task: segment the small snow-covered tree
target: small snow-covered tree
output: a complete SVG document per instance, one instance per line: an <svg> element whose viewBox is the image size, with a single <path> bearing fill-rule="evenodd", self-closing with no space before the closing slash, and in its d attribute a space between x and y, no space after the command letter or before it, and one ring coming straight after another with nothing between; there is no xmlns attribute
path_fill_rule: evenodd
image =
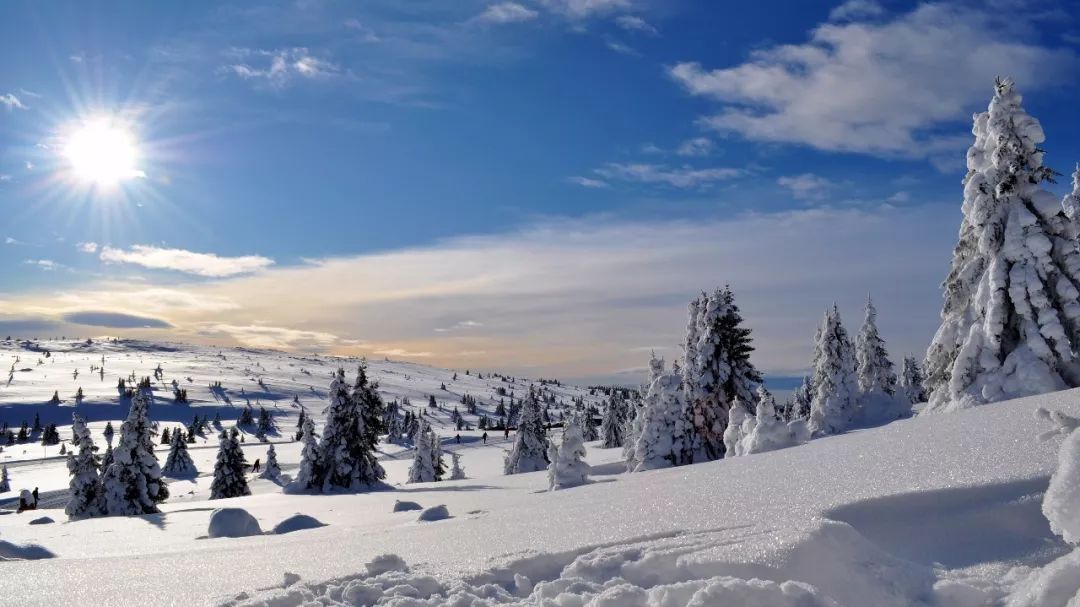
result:
<svg viewBox="0 0 1080 607"><path fill-rule="evenodd" d="M108 421L104 429L103 435L106 441L107 445L111 447L114 435L114 429L111 421Z"/></svg>
<svg viewBox="0 0 1080 607"><path fill-rule="evenodd" d="M636 459L637 443L643 431L645 422L645 409L646 405L645 398L652 383L665 372L665 364L663 358L657 358L655 352L652 352L649 363L649 375L645 384L640 387L632 407L628 407L628 412L623 451L623 455L628 471L633 471L638 463Z"/></svg>
<svg viewBox="0 0 1080 607"><path fill-rule="evenodd" d="M436 468L432 449L434 445L429 436L433 433L426 422L420 420L414 443L413 460L408 473L408 483L431 482L436 481Z"/></svg>
<svg viewBox="0 0 1080 607"><path fill-rule="evenodd" d="M69 482L70 497L64 511L71 519L77 519L98 516L104 512L103 490L98 468L99 464L93 450L93 442L84 420L79 415L73 415L73 428L74 442L77 449L68 455L67 466L71 478Z"/></svg>
<svg viewBox="0 0 1080 607"><path fill-rule="evenodd" d="M172 434L170 442L170 450L162 470L165 475L177 478L189 477L196 474L197 470L187 448L187 442L181 430L177 427Z"/></svg>
<svg viewBox="0 0 1080 607"><path fill-rule="evenodd" d="M451 467L450 480L462 480L466 478L466 474L464 469L461 464L461 458L459 454L454 451L451 455L452 464Z"/></svg>
<svg viewBox="0 0 1080 607"><path fill-rule="evenodd" d="M810 425L812 432L823 434L835 434L847 429L855 412L859 393L855 371L855 364L853 348L841 321L837 306L826 311L819 333L814 356L815 364L813 382L815 393L811 404Z"/></svg>
<svg viewBox="0 0 1080 607"><path fill-rule="evenodd" d="M856 370L859 388L864 395L885 393L889 395L893 393L897 379L884 342L879 333L876 324L877 313L872 301L868 296L866 304L864 322L855 340Z"/></svg>
<svg viewBox="0 0 1080 607"><path fill-rule="evenodd" d="M562 440L556 452L549 465L549 490L556 490L581 485L587 482L590 467L584 460L586 453L583 436L576 422L572 419L564 428Z"/></svg>
<svg viewBox="0 0 1080 607"><path fill-rule="evenodd" d="M788 422L781 419L777 414L775 401L772 395L763 387L759 387L758 394L757 414L741 442L739 455L746 455L771 451L791 447L807 442L810 438L809 428L805 420L798 419Z"/></svg>
<svg viewBox="0 0 1080 607"><path fill-rule="evenodd" d="M163 502L169 494L154 452L148 413L149 404L146 392L138 389L133 395L127 419L123 422L117 447L112 452L112 462L104 472L102 480L105 502L105 513L109 515L138 515L158 512L157 504Z"/></svg>
<svg viewBox="0 0 1080 607"><path fill-rule="evenodd" d="M617 448L623 446L625 437L626 402L618 391L612 390L603 414L600 428L601 448Z"/></svg>
<svg viewBox="0 0 1080 607"><path fill-rule="evenodd" d="M321 487L323 471L325 467L322 455L318 445L318 438L315 432L314 423L310 416L305 416L301 430L301 440L303 444L300 467L294 482L294 487L300 490L308 490Z"/></svg>
<svg viewBox="0 0 1080 607"><path fill-rule="evenodd" d="M10 479L8 469L5 464L0 471L0 493L3 493L11 491L10 483Z"/></svg>
<svg viewBox="0 0 1080 607"><path fill-rule="evenodd" d="M265 464L259 478L271 480L276 480L280 477L281 471L276 458L276 453L274 445L271 443L268 447Z"/></svg>
<svg viewBox="0 0 1080 607"><path fill-rule="evenodd" d="M1080 258L1074 228L1058 200L1040 184L1053 179L1054 171L1042 165L1044 152L1039 146L1046 138L1039 122L1025 112L1012 80L998 79L988 111L975 115L972 131L976 140L967 153L968 172L964 180L963 217L950 271L944 283L942 322L927 353L926 371L929 401L923 413L947 411L1080 385Z"/></svg>
<svg viewBox="0 0 1080 607"><path fill-rule="evenodd" d="M725 457L733 457L743 455L742 446L746 437L756 424L756 419L737 398L729 411L728 424L723 435L726 450Z"/></svg>
<svg viewBox="0 0 1080 607"><path fill-rule="evenodd" d="M708 296L704 295L690 305L689 312L698 316L696 322L692 317L688 323L688 349L684 358L685 366L683 372L687 399L692 412L697 444L706 458L712 460L723 457L724 451L723 434L727 424L728 410L736 397L751 404L756 386L762 382L762 377L750 361L750 355L753 351L751 330L743 326L743 321L730 288L725 287ZM690 332L696 332L696 343L690 348Z"/></svg>
<svg viewBox="0 0 1080 607"><path fill-rule="evenodd" d="M530 388L529 392L521 406L520 419L512 448L504 462L504 473L508 475L542 470L546 469L549 462L546 452L547 433L543 424L541 406L534 389Z"/></svg>
<svg viewBox="0 0 1080 607"><path fill-rule="evenodd" d="M793 406L790 415L791 419L809 419L814 395L813 379L809 376L804 376L803 380L799 387L793 392Z"/></svg>
<svg viewBox="0 0 1080 607"><path fill-rule="evenodd" d="M369 486L385 478L385 472L376 459L375 451L382 414L380 400L368 392L375 392L368 383L362 366L357 382L356 394L366 400L376 399L380 404L377 416L373 418L361 408L361 404L353 397L345 380L343 368L338 370L330 386L330 404L327 411L327 418L319 448L324 459L323 492L335 487L354 490ZM374 429L368 424L375 423ZM367 403L365 407L374 405Z"/></svg>
<svg viewBox="0 0 1080 607"><path fill-rule="evenodd" d="M690 412L684 398L681 376L675 371L662 374L652 382L645 397L642 430L635 447L634 460L635 464L634 471L640 471L688 464L693 462L693 425Z"/></svg>
<svg viewBox="0 0 1080 607"><path fill-rule="evenodd" d="M899 382L899 391L910 404L926 402L926 393L924 385L924 379L920 363L913 356L906 356L903 360Z"/></svg>
<svg viewBox="0 0 1080 607"><path fill-rule="evenodd" d="M215 463L213 480L210 487L210 500L246 496L251 494L246 477L247 462L238 440L239 431L235 428L228 430L223 430L219 437L219 449Z"/></svg>

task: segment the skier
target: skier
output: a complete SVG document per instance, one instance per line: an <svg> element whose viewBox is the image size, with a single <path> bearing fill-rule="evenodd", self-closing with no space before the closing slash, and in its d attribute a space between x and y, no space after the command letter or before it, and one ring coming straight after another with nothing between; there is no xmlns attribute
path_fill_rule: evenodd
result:
<svg viewBox="0 0 1080 607"><path fill-rule="evenodd" d="M35 487L32 492L33 504L33 508L36 509L38 505L38 493L39 495L38 487Z"/></svg>
<svg viewBox="0 0 1080 607"><path fill-rule="evenodd" d="M456 443L459 444L461 443L461 439L460 434L457 434L455 437Z"/></svg>
<svg viewBox="0 0 1080 607"><path fill-rule="evenodd" d="M482 439L484 444L486 444L486 443L488 436L487 432L485 431L482 435Z"/></svg>
<svg viewBox="0 0 1080 607"><path fill-rule="evenodd" d="M254 463L253 462L252 472L257 474L260 470L260 459L256 459Z"/></svg>
<svg viewBox="0 0 1080 607"><path fill-rule="evenodd" d="M509 427L508 427L504 429L504 439L508 439L509 437Z"/></svg>

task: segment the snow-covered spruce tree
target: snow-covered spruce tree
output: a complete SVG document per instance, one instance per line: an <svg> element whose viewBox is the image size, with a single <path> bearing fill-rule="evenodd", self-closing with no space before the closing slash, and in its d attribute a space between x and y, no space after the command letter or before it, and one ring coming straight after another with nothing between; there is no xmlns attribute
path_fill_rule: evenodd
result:
<svg viewBox="0 0 1080 607"><path fill-rule="evenodd" d="M188 452L186 439L182 431L178 427L172 434L170 444L170 450L165 463L162 469L163 474L171 477L178 478L190 477L197 474L197 470Z"/></svg>
<svg viewBox="0 0 1080 607"><path fill-rule="evenodd" d="M8 469L5 464L0 471L0 493L3 493L11 491L10 483L10 479Z"/></svg>
<svg viewBox="0 0 1080 607"><path fill-rule="evenodd" d="M519 423L511 451L506 457L504 463L504 471L506 475L545 470L549 462L546 452L547 435L542 420L541 405L534 390L531 386L529 392L522 404Z"/></svg>
<svg viewBox="0 0 1080 607"><path fill-rule="evenodd" d="M903 360L899 382L899 391L907 401L912 404L926 402L927 398L925 387L925 380L923 375L922 366L918 360L911 356L906 356Z"/></svg>
<svg viewBox="0 0 1080 607"><path fill-rule="evenodd" d="M698 308L699 320L695 323L691 320L687 327L696 327L698 336L693 352L694 360L686 359L684 373L687 396L692 412L697 444L705 458L713 460L724 456L723 432L727 424L728 410L734 397L752 404L756 386L762 382L762 377L750 361L750 355L753 351L751 330L741 325L743 321L730 288L725 287L691 305L690 312Z"/></svg>
<svg viewBox="0 0 1080 607"><path fill-rule="evenodd" d="M1064 212L1071 222L1070 236L1075 239L1080 237L1080 163L1076 167L1072 176L1072 191L1065 196L1062 201L1062 207Z"/></svg>
<svg viewBox="0 0 1080 607"><path fill-rule="evenodd" d="M258 478L272 480L276 480L280 477L281 471L276 458L276 453L274 445L271 443L268 448L264 467Z"/></svg>
<svg viewBox="0 0 1080 607"><path fill-rule="evenodd" d="M814 397L811 404L810 425L811 431L818 434L835 434L847 429L856 410L859 393L855 371L855 363L853 347L841 322L838 308L834 305L832 309L826 311L824 319L819 331L814 356L815 366L813 370Z"/></svg>
<svg viewBox="0 0 1080 607"><path fill-rule="evenodd" d="M380 434L386 433L386 421L387 407L378 392L378 383L370 382L367 375L367 360L362 360L359 366L356 380L353 387L352 398L363 420L365 441L373 451L378 442Z"/></svg>
<svg viewBox="0 0 1080 607"><path fill-rule="evenodd" d="M741 400L736 399L729 410L728 424L723 435L726 451L726 457L743 456L742 448L745 440L756 424L756 418L746 409Z"/></svg>
<svg viewBox="0 0 1080 607"><path fill-rule="evenodd" d="M458 453L454 452L451 455L452 464L451 467L450 480L462 480L466 478L465 470L461 464L461 457Z"/></svg>
<svg viewBox="0 0 1080 607"><path fill-rule="evenodd" d="M327 411L327 418L319 448L324 459L325 469L321 491L329 491L334 487L353 490L369 486L385 478L385 472L376 459L375 451L378 428L381 424L381 405L374 431L368 426L368 418L361 409L361 404L354 400L345 379L343 369L338 369L330 386L330 404ZM361 396L370 400L370 395L365 395L369 387L361 366L361 375L357 385L364 384L359 388Z"/></svg>
<svg viewBox="0 0 1080 607"><path fill-rule="evenodd" d="M94 446L84 420L79 415L73 415L73 433L75 446L79 451L68 454L67 467L71 478L69 483L70 497L64 512L72 519L77 519L98 516L104 512L103 494L97 459L93 452Z"/></svg>
<svg viewBox="0 0 1080 607"><path fill-rule="evenodd" d="M318 445L318 438L315 432L314 423L310 416L306 416L301 429L301 440L303 444L299 470L292 484L297 489L303 491L322 487L322 477L325 466L323 457Z"/></svg>
<svg viewBox="0 0 1080 607"><path fill-rule="evenodd" d="M446 466L443 458L443 454L440 437L433 429L429 427L429 435L428 439L431 445L430 450L432 458L432 462L435 474L435 480L440 481L444 480L446 472Z"/></svg>
<svg viewBox="0 0 1080 607"><path fill-rule="evenodd" d="M652 382L645 397L642 430L635 447L633 472L689 464L693 462L693 427L689 409L685 401L681 376L674 371L662 374Z"/></svg>
<svg viewBox="0 0 1080 607"><path fill-rule="evenodd" d="M930 394L924 413L947 411L1080 385L1080 289L1080 258L1073 228L1060 203L1041 184L1052 179L1054 171L1042 165L1044 133L1038 121L1025 113L1012 81L998 79L988 111L976 115L972 131L976 140L967 153L968 172L964 180L963 217L950 271L945 281L942 322L927 353L927 384Z"/></svg>
<svg viewBox="0 0 1080 607"><path fill-rule="evenodd" d="M584 460L586 453L583 436L575 420L571 419L564 428L562 439L555 456L549 464L549 490L555 490L582 485L587 482L590 467Z"/></svg>
<svg viewBox="0 0 1080 607"><path fill-rule="evenodd" d="M600 427L601 448L617 448L623 446L625 433L626 402L618 391L612 389L612 393L607 402Z"/></svg>
<svg viewBox="0 0 1080 607"><path fill-rule="evenodd" d="M814 394L813 379L809 376L805 376L801 384L793 393L793 407L790 415L791 419L809 419Z"/></svg>
<svg viewBox="0 0 1080 607"><path fill-rule="evenodd" d="M163 502L169 494L154 452L148 415L149 400L145 391L139 390L133 394L127 419L122 423L118 444L112 452L112 462L104 471L102 482L105 501L105 515L138 515L158 512L157 504Z"/></svg>
<svg viewBox="0 0 1080 607"><path fill-rule="evenodd" d="M251 494L246 477L247 462L238 440L239 433L235 427L229 430L223 430L219 437L219 449L215 463L213 480L210 487L210 500L246 496Z"/></svg>
<svg viewBox="0 0 1080 607"><path fill-rule="evenodd" d="M855 344L856 360L856 370L859 387L863 394L885 393L891 395L894 390L897 379L883 339L881 338L876 325L877 312L872 300L868 297L866 302L864 322L856 338Z"/></svg>
<svg viewBox="0 0 1080 607"><path fill-rule="evenodd" d="M433 444L429 437L431 431L427 423L421 420L415 437L413 453L413 460L408 473L408 483L431 482L436 481L436 472L432 450Z"/></svg>
<svg viewBox="0 0 1080 607"><path fill-rule="evenodd" d="M652 383L665 372L665 364L663 358L657 358L654 350L650 355L648 380L638 389L638 394L633 404L632 414L628 414L623 450L623 455L628 471L633 471L639 463L635 460L638 441L644 428L646 403L645 398Z"/></svg>

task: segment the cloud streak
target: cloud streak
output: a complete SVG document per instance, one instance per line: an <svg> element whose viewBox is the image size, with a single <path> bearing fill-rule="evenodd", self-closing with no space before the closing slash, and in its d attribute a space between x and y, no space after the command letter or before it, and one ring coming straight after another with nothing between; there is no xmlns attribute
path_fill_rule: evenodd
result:
<svg viewBox="0 0 1080 607"><path fill-rule="evenodd" d="M219 278L254 272L267 268L274 263L272 259L255 255L232 257L224 257L207 253L198 253L181 249L160 248L152 245L134 245L127 250L106 246L101 248L100 258L103 262L113 264L133 264L152 269L171 270L204 277Z"/></svg>

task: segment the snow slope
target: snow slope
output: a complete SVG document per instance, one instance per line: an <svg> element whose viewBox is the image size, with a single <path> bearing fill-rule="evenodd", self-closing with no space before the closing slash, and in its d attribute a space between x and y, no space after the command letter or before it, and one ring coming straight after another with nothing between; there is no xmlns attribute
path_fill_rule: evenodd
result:
<svg viewBox="0 0 1080 607"><path fill-rule="evenodd" d="M170 484L173 495L160 515L67 522L61 510L0 517L1 557L53 554L54 558L0 563L0 604L73 604L84 600L86 590L112 604L219 604L225 602L294 605L317 596L327 603L420 605L529 604L616 606L653 605L994 605L1031 571L1068 551L1040 512L1041 495L1056 464L1060 439L1037 440L1051 426L1033 415L1038 406L1080 415L1080 391L1068 391L991 405L949 415L928 416L818 440L799 447L674 469L624 474L619 449L604 450L588 443L593 482L584 486L548 493L546 473L501 476L502 436L445 446L461 454L467 480L404 485L409 455L391 446L381 455L392 489L364 494L315 496L285 495L270 481L253 479L251 497L206 502L208 477ZM268 530L296 513L310 515L326 526L281 535L204 539L211 512L218 507L244 507ZM59 459L11 465L12 487L65 485ZM449 520L418 522L416 511L392 512L395 500L418 501L424 508L446 504ZM295 442L276 445L284 474L295 472L300 454ZM386 388L400 390L390 378L407 371L372 362ZM446 372L410 365L408 373L437 385ZM214 449L191 450L201 474L209 471ZM319 390L332 365L326 364L314 376L295 383ZM263 353L262 367L300 363L284 355ZM249 440L244 446L249 462L266 450ZM31 517L54 517L54 524L28 525ZM281 389L280 407L287 407L292 395ZM43 379L33 395L52 393ZM189 355L191 365L212 363Z"/></svg>

